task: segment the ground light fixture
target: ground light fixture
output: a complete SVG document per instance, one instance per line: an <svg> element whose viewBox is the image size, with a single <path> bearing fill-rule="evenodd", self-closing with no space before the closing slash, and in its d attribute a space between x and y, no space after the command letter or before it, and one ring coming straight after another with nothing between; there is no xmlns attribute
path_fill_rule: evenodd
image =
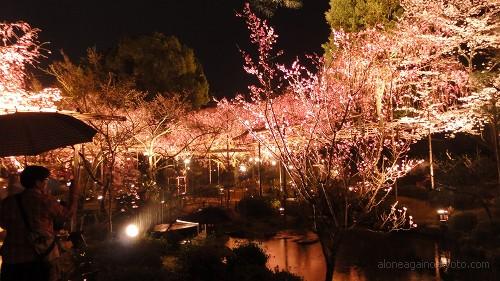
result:
<svg viewBox="0 0 500 281"><path fill-rule="evenodd" d="M129 224L125 229L125 234L130 238L134 238L138 236L139 232L139 228L134 224Z"/></svg>
<svg viewBox="0 0 500 281"><path fill-rule="evenodd" d="M244 172L243 173L247 171L247 167L246 166L242 164L242 165L239 166L239 167L240 172Z"/></svg>
<svg viewBox="0 0 500 281"><path fill-rule="evenodd" d="M446 210L442 209L438 209L437 211L438 217L440 222L444 222L448 221L449 217L449 212Z"/></svg>

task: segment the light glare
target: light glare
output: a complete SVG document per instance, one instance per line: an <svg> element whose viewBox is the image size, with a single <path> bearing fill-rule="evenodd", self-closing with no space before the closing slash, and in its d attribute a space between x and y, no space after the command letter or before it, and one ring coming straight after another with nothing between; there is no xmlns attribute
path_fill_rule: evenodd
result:
<svg viewBox="0 0 500 281"><path fill-rule="evenodd" d="M126 227L125 232L128 237L129 237L133 238L138 236L139 232L139 231L138 227L134 224L130 224Z"/></svg>

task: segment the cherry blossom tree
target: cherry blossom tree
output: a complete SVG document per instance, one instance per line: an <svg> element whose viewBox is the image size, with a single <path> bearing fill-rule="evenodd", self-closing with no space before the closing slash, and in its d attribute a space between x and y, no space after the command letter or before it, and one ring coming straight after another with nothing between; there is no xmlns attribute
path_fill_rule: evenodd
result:
<svg viewBox="0 0 500 281"><path fill-rule="evenodd" d="M254 15L246 5L242 14L251 32L250 41L258 46L257 60L244 52L245 70L256 77L258 84L250 86L250 97L237 97L236 103L223 102L219 105L231 108L243 108L247 113L240 120L255 139L282 163L292 182L292 187L299 197L311 207L314 219L314 228L320 239L327 267L326 281L332 279L337 252L346 232L355 227L385 230L407 229L414 226L411 216L407 216L406 208L398 206L398 202L391 202L387 199L395 180L411 169L417 162L406 159L404 155L408 150L411 139L400 137L390 121L393 110L391 91L378 91L377 83L389 63L379 58L385 55L385 45L380 46L371 36L382 36L372 30L361 34L349 35L339 31L334 34L338 47L328 64L317 58L316 71L310 71L297 61L289 67L275 64L272 60L281 53L273 51L277 36L268 24ZM265 128L263 133L256 128Z"/></svg>
<svg viewBox="0 0 500 281"><path fill-rule="evenodd" d="M496 1L483 0L479 1L459 0L451 1L401 1L406 12L401 22L410 24L400 24L400 29L405 35L414 34L434 43L434 55L442 58L446 58L448 62L444 67L455 69L454 73L449 71L445 68L432 67L438 70L433 73L429 71L429 67L421 68L426 75L418 81L423 93L436 93L445 98L440 100L426 98L428 94L420 95L413 95L415 100L426 101L424 106L414 107L414 112L420 112L419 116L411 116L405 120L411 123L417 120L422 123L427 115L428 132L436 132L445 131L453 133L460 132L477 135L481 134L484 127L490 125L493 137L492 145L497 161L498 178L500 183L500 159L498 151L498 126L494 125L498 123L498 118L495 114L496 96L499 88L494 85L498 79L500 40L500 3ZM419 29L419 33L412 32L411 28ZM451 100L456 104L449 104Z"/></svg>
<svg viewBox="0 0 500 281"><path fill-rule="evenodd" d="M162 96L158 96L151 101L142 100L132 112L133 117L138 123L140 127L134 137L135 148L139 150L147 159L147 179L143 184L147 185L149 189L156 189L156 174L161 170L167 167L165 164L170 157L175 153L177 147L165 141L168 139L168 135L172 134L178 125L180 118L186 114L187 108L186 104L178 97L168 98Z"/></svg>
<svg viewBox="0 0 500 281"><path fill-rule="evenodd" d="M27 84L29 81L29 70L30 66L34 66L47 50L43 49L41 44L38 40L38 34L40 30L32 27L28 24L24 22L17 22L13 23L0 23L0 114L4 114L13 113L17 111L57 111L57 104L61 99L61 95L59 90L54 88L45 88L39 91L32 91L28 89ZM31 157L20 160L19 157L11 157L2 159L2 166L14 173L33 160L37 163L46 163L53 171L55 175L66 176L68 179L72 169L71 165L73 153L65 149L61 149L54 152L47 153L39 157Z"/></svg>
<svg viewBox="0 0 500 281"><path fill-rule="evenodd" d="M137 185L120 185L121 178L127 178L127 172L138 177L138 173L130 169L120 169L128 165L134 141L134 137L142 128L141 120L136 118L137 115L133 115L136 105L140 103L144 94L133 89L126 84L117 83L113 78L100 73L97 69L99 65L100 55L93 50L88 50L88 57L89 65L75 65L64 55L64 61L53 63L47 71L54 76L62 90L63 98L61 105L64 109L85 113L87 123L96 129L97 133L92 143L86 145L79 151L81 163L85 169L86 173L83 180L87 183L84 188L85 196L92 194L96 197L101 198L101 210L107 210L107 217L110 233L112 230L112 213L115 196L119 193L131 194L137 197Z"/></svg>
<svg viewBox="0 0 500 281"><path fill-rule="evenodd" d="M466 113L471 104L470 66L459 61L466 56L471 63L485 46L494 46L498 41L487 23L492 23L495 5L490 5L471 14L449 19L449 7L445 2L404 1L405 13L392 29L388 30L378 27L351 34L332 30L332 41L335 46L327 56L329 60L316 59L316 69L310 71L297 60L289 68L274 62L281 52L273 50L277 35L266 22L258 18L246 7L242 15L246 20L251 32L250 40L258 47L256 59L243 51L245 70L256 77L257 84L249 87L250 95L238 97L236 103L225 102L220 105L235 109L244 108L248 114L239 119L251 133L253 137L283 163L295 191L312 209L327 265L327 280L331 280L335 263L335 256L345 232L354 227L366 227L372 229L392 230L413 227L413 218L406 216L406 208L398 209L397 203L386 199L394 182L417 163L404 157L412 141L430 136L433 132L476 132L480 118ZM475 30L462 31L459 25L464 22L471 23L462 28ZM464 49L464 42L472 47Z"/></svg>
<svg viewBox="0 0 500 281"><path fill-rule="evenodd" d="M28 74L27 70L30 65L34 65L43 54L44 50L38 40L38 34L40 30L32 27L28 24L24 22L18 22L14 23L0 23L0 114L9 113L16 111L24 111L57 110L56 103L61 100L60 91L52 88L46 88L38 92L33 92L26 89L26 82Z"/></svg>

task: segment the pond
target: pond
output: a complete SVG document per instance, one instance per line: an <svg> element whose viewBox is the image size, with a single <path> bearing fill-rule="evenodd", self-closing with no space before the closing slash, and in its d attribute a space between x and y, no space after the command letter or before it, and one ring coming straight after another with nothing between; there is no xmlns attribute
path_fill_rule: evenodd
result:
<svg viewBox="0 0 500 281"><path fill-rule="evenodd" d="M347 235L339 252L333 280L354 281L396 280L403 281L420 281L441 280L441 272L435 270L433 263L444 265L450 261L450 252L446 250L434 239L421 237L414 235L403 235L364 233L359 232ZM271 239L262 241L256 241L269 255L268 267L272 269L276 268L285 269L303 277L305 281L323 281L326 270L320 243L314 241L315 236L311 232L304 235L286 231L279 233ZM230 238L227 244L231 249L241 243L249 242L247 239ZM401 265L401 269L393 268ZM397 266L397 262L403 262Z"/></svg>

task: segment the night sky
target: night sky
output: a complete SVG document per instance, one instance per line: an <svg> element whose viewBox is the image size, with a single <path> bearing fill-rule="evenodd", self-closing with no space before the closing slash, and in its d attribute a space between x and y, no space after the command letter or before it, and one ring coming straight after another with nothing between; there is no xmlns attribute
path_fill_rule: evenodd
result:
<svg viewBox="0 0 500 281"><path fill-rule="evenodd" d="M202 64L209 82L211 94L218 97L225 96L232 96L237 92L245 91L250 78L242 69L242 60L238 48L248 49L248 32L242 19L235 16L235 12L242 9L244 1L236 0L145 0L139 1L85 0L1 0L0 20L9 22L23 20L42 30L39 41L51 43L46 46L53 53L42 61L42 66L53 60L60 59L59 50L63 49L74 62L85 55L85 50L89 47L95 46L98 51L104 51L116 45L120 38L127 35L149 34L153 32L161 32L167 35L175 35L184 43L194 49L196 55ZM279 35L278 42L280 48L285 50L284 61L290 61L305 54L322 53L321 44L326 42L329 32L323 14L328 8L328 0L304 0L302 9L296 10L280 9L271 20L271 24L276 28Z"/></svg>

